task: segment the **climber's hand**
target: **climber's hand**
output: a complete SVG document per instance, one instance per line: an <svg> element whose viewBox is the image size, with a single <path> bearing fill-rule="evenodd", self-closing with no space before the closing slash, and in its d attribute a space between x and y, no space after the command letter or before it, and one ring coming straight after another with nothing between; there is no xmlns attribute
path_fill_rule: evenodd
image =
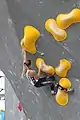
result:
<svg viewBox="0 0 80 120"><path fill-rule="evenodd" d="M41 70L43 66L43 65L42 61L39 66L40 71Z"/></svg>

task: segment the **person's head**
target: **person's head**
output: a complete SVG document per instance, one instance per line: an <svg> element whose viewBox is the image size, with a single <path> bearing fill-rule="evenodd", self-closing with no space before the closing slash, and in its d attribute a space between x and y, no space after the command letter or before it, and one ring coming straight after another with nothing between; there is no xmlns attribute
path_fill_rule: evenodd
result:
<svg viewBox="0 0 80 120"><path fill-rule="evenodd" d="M36 75L36 71L34 70L29 70L28 76L29 74L30 77L34 77Z"/></svg>
<svg viewBox="0 0 80 120"><path fill-rule="evenodd" d="M31 67L31 60L28 60L27 63L27 65L30 69Z"/></svg>
<svg viewBox="0 0 80 120"><path fill-rule="evenodd" d="M27 60L26 63L24 63L30 70L31 67L31 60Z"/></svg>

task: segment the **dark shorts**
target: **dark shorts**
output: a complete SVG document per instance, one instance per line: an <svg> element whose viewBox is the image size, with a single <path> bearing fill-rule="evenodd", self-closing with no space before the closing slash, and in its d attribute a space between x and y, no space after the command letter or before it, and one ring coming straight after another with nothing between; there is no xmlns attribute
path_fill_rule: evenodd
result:
<svg viewBox="0 0 80 120"><path fill-rule="evenodd" d="M42 82L50 81L50 80L55 82L55 77L53 76L49 76L47 77L39 78L39 79L35 84L36 87L40 87L45 86L50 84L48 83L43 85Z"/></svg>

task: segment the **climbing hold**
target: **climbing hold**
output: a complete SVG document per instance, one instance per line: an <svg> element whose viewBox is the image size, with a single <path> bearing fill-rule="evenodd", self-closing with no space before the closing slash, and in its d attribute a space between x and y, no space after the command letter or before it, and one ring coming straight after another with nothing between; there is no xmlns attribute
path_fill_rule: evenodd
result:
<svg viewBox="0 0 80 120"><path fill-rule="evenodd" d="M71 88L71 81L69 79L65 78L61 78L59 81L59 85L64 88L69 89Z"/></svg>
<svg viewBox="0 0 80 120"><path fill-rule="evenodd" d="M58 67L55 68L55 70L56 74L60 77L66 77L68 72L71 67L71 63L67 60L66 59L62 59L61 61L60 59L60 62L58 66Z"/></svg>
<svg viewBox="0 0 80 120"><path fill-rule="evenodd" d="M31 120L29 117L28 120Z"/></svg>
<svg viewBox="0 0 80 120"><path fill-rule="evenodd" d="M55 72L54 68L51 66L46 64L44 60L41 58L37 58L36 60L36 64L37 68L39 68L41 64L41 71L47 73L45 74L53 75Z"/></svg>
<svg viewBox="0 0 80 120"><path fill-rule="evenodd" d="M68 104L68 93L67 93L63 90L58 89L58 91L56 95L55 96L56 102L60 105L64 106Z"/></svg>
<svg viewBox="0 0 80 120"><path fill-rule="evenodd" d="M80 9L76 8L74 9L70 12L65 14L59 14L56 19L56 22L59 28L64 29L68 28L71 24L75 23L80 22Z"/></svg>
<svg viewBox="0 0 80 120"><path fill-rule="evenodd" d="M23 40L22 38L20 45L21 43L21 47L22 47L28 52L32 54L35 54L36 52L36 44L35 46L36 42L40 36L40 32L35 28L32 26L25 26L24 29L24 35Z"/></svg>
<svg viewBox="0 0 80 120"><path fill-rule="evenodd" d="M66 31L63 30L58 27L55 20L53 19L48 19L45 23L45 27L48 32L52 34L56 41L64 41L66 39L67 35Z"/></svg>
<svg viewBox="0 0 80 120"><path fill-rule="evenodd" d="M37 50L36 52L40 54L42 57L44 54L44 53L40 51Z"/></svg>
<svg viewBox="0 0 80 120"><path fill-rule="evenodd" d="M17 107L21 112L23 109L23 108L21 104L22 103L18 103Z"/></svg>

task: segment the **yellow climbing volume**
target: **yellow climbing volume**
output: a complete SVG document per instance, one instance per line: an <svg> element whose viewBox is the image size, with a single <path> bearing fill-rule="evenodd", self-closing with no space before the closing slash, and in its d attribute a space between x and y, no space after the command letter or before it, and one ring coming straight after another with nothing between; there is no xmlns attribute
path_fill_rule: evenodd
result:
<svg viewBox="0 0 80 120"><path fill-rule="evenodd" d="M66 77L68 72L71 67L71 62L65 59L61 59L63 60L60 60L60 62L58 66L59 67L55 67L55 71L58 76L61 77Z"/></svg>
<svg viewBox="0 0 80 120"><path fill-rule="evenodd" d="M25 26L24 29L24 36L22 40L21 41L21 46L28 52L32 54L35 54L36 52L36 45L35 47L36 42L40 36L40 32L35 28L32 26Z"/></svg>
<svg viewBox="0 0 80 120"><path fill-rule="evenodd" d="M52 34L52 35L55 39L57 41L64 41L66 39L67 35L66 31L61 29L57 26L56 21L53 19L48 19L45 23L45 27L48 32Z"/></svg>
<svg viewBox="0 0 80 120"><path fill-rule="evenodd" d="M56 19L57 24L59 28L64 29L68 28L71 24L75 23L80 22L80 9L76 8L74 9L70 12L65 14L59 14Z"/></svg>
<svg viewBox="0 0 80 120"><path fill-rule="evenodd" d="M46 73L47 74L52 75L56 72L55 71L54 67L46 64L44 60L45 59L39 58L36 59L36 65L38 69L41 64L41 71Z"/></svg>

